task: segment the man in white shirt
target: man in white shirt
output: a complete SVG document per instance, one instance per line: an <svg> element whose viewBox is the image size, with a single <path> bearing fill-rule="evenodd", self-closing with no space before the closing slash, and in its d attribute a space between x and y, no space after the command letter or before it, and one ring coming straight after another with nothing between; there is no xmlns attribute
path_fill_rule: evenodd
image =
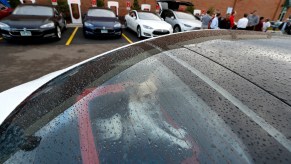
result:
<svg viewBox="0 0 291 164"><path fill-rule="evenodd" d="M248 19L247 18L248 14L245 13L243 18L239 19L239 20L237 24L237 29L240 30L245 30L248 24Z"/></svg>
<svg viewBox="0 0 291 164"><path fill-rule="evenodd" d="M219 18L221 14L219 13L217 13L216 16L212 21L210 27L212 29L219 29L219 23L218 18Z"/></svg>
<svg viewBox="0 0 291 164"><path fill-rule="evenodd" d="M270 19L266 19L266 20L263 24L263 32L267 32L268 29L271 25L270 21L268 20Z"/></svg>

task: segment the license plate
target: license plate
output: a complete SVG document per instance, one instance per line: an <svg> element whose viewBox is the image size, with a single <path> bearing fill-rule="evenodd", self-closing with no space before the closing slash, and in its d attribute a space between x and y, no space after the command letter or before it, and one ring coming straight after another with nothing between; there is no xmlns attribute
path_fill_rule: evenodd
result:
<svg viewBox="0 0 291 164"><path fill-rule="evenodd" d="M108 30L101 30L101 33L108 33Z"/></svg>
<svg viewBox="0 0 291 164"><path fill-rule="evenodd" d="M32 35L30 31L20 31L20 35L23 36L31 36Z"/></svg>

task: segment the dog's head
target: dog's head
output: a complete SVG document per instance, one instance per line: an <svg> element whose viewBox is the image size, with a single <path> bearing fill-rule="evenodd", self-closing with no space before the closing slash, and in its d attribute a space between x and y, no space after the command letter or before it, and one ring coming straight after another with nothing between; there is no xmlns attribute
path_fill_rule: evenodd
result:
<svg viewBox="0 0 291 164"><path fill-rule="evenodd" d="M142 102L146 102L144 103L151 101L153 102L157 100L156 97L156 93L158 89L155 77L151 75L150 75L148 79L145 81L136 85L134 88L134 92L131 92L130 96L133 101L134 98L134 100Z"/></svg>

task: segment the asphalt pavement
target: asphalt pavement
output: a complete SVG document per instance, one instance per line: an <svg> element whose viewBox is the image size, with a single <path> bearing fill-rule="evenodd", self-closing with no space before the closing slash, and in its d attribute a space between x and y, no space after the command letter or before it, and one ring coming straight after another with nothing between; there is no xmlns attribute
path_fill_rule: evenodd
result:
<svg viewBox="0 0 291 164"><path fill-rule="evenodd" d="M82 31L82 27L71 27L64 32L60 41L49 40L47 41L41 41L9 42L5 41L0 35L0 92L4 91L15 86L25 83L43 76L49 73L65 68L102 53L125 45L139 41L135 33L126 29L123 30L123 34L121 38L100 38L88 39L84 38Z"/></svg>

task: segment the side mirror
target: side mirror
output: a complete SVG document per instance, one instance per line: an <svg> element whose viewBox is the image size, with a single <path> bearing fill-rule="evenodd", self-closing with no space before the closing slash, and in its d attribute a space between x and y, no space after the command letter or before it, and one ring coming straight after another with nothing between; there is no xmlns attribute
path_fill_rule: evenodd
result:
<svg viewBox="0 0 291 164"><path fill-rule="evenodd" d="M174 16L170 16L172 17L170 18L174 20L175 19Z"/></svg>
<svg viewBox="0 0 291 164"><path fill-rule="evenodd" d="M134 19L137 19L137 17L133 16Z"/></svg>
<svg viewBox="0 0 291 164"><path fill-rule="evenodd" d="M163 20L165 19L161 18L162 21L165 21Z"/></svg>

